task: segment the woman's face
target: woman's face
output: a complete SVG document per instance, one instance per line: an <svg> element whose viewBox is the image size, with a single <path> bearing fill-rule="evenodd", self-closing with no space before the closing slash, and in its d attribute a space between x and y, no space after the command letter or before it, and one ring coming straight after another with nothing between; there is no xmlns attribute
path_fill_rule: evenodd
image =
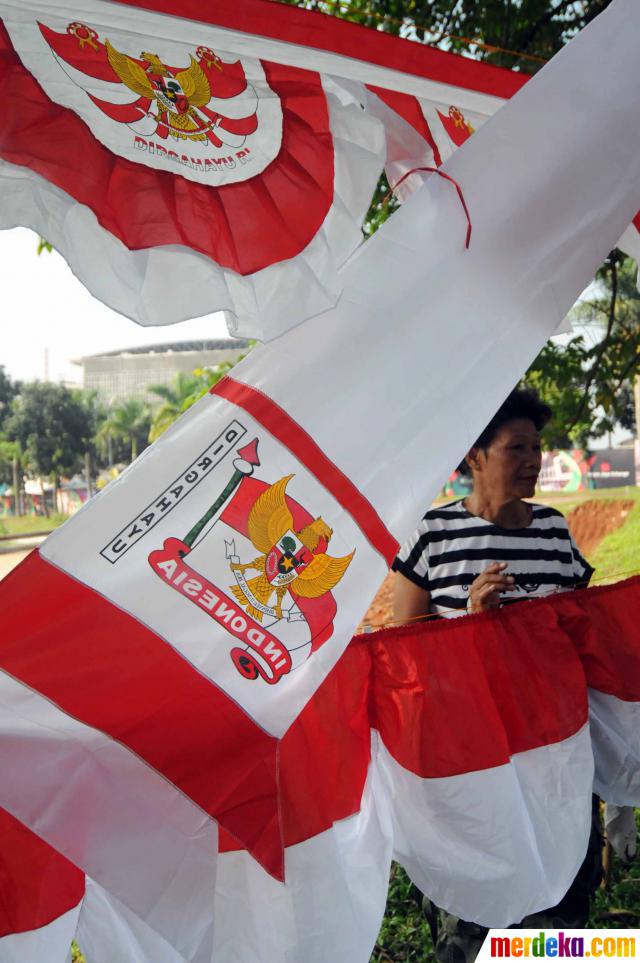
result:
<svg viewBox="0 0 640 963"><path fill-rule="evenodd" d="M533 422L526 418L518 418L510 421L501 426L486 451L479 449L473 449L470 458L475 484L480 483L482 487L505 500L519 499L534 496L537 479L541 468L541 450L540 437Z"/></svg>

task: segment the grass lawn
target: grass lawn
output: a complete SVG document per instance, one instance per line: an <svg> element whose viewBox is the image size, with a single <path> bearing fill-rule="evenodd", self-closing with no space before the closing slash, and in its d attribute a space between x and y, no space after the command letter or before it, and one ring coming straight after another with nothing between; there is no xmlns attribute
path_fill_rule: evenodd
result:
<svg viewBox="0 0 640 963"><path fill-rule="evenodd" d="M640 572L640 489L635 489L636 494L632 496L635 502L635 506L631 511L624 525L603 539L598 545L590 560L596 569L595 576L597 580L616 581Z"/></svg>
<svg viewBox="0 0 640 963"><path fill-rule="evenodd" d="M640 501L640 487L630 486L586 491L582 493L571 493L565 494L552 492L536 493L534 501L550 505L554 507L566 515L579 505L590 500L604 501L611 500L635 500Z"/></svg>
<svg viewBox="0 0 640 963"><path fill-rule="evenodd" d="M601 541L590 555L589 560L596 570L593 583L616 581L640 572L640 487L625 487L595 490L578 495L549 495L536 497L536 501L543 501L567 515L580 504L590 500L604 501L619 500L634 501L635 505L624 524Z"/></svg>
<svg viewBox="0 0 640 963"><path fill-rule="evenodd" d="M65 516L58 514L52 514L49 518L31 515L14 517L12 516L5 516L0 518L0 536L18 535L41 532L48 532L55 529L65 521Z"/></svg>

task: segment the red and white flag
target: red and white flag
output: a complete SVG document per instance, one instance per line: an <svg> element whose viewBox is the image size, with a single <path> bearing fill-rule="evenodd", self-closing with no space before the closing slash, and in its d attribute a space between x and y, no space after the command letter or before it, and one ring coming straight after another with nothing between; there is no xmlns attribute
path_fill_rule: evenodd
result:
<svg viewBox="0 0 640 963"><path fill-rule="evenodd" d="M439 158L445 156L440 118L455 114L448 128L458 141L458 114L466 110L476 124L523 84L523 77L321 15L260 0L224 0L213 7L192 2L87 0L63 3L56 0L2 0L0 7L0 81L4 102L13 106L0 117L0 227L29 226L52 242L92 293L113 308L143 324L161 324L227 309L231 333L268 340L300 321L334 305L343 286L337 271L362 240L361 226L387 157L390 176L432 159L431 141ZM437 121L432 139L424 110Z"/></svg>
<svg viewBox="0 0 640 963"><path fill-rule="evenodd" d="M380 924L392 851L441 905L486 924L502 923L552 903L571 880L586 843L592 774L583 661L563 640L560 618L540 603L539 625L558 636L567 706L551 692L523 716L503 683L502 643L511 633L494 626L471 644L470 653L493 650L495 676L467 696L483 726L496 734L492 742L413 744L405 737L428 723L430 703L422 698L419 716L401 684L412 662L392 646L347 643L400 542L584 287L638 208L640 130L630 123L640 76L633 26L640 16L634 0L617 0L443 166L460 186L474 222L471 248L465 249L466 218L451 182L431 177L344 268L338 306L254 351L122 475L9 576L0 590L6 610L0 644L0 770L12 773L0 790L0 803L97 883L94 905L107 905L129 940L159 939L187 960L234 959L367 960ZM424 807L446 839L463 827L462 880L449 850L437 849L424 824L412 839ZM495 859L481 869L492 897L488 906L472 875L488 839ZM459 684L462 666L434 660L438 678ZM591 686L631 706L638 691L610 691L600 677ZM477 801L478 822L465 825L470 795ZM609 713L599 732L625 730ZM416 692L429 691L415 657ZM523 685L517 646L508 662ZM632 797L638 775L618 779ZM538 144L549 144L544 167L536 161ZM524 613L524 604L505 614L503 626ZM570 107L587 104L591 124ZM518 798L521 807L507 812L503 801Z"/></svg>
<svg viewBox="0 0 640 963"><path fill-rule="evenodd" d="M5 810L0 809L0 959L5 963L35 963L45 959L50 963L64 963L68 960L71 941L76 933L81 906L85 891L85 878L83 873ZM4 779L11 778L5 769Z"/></svg>

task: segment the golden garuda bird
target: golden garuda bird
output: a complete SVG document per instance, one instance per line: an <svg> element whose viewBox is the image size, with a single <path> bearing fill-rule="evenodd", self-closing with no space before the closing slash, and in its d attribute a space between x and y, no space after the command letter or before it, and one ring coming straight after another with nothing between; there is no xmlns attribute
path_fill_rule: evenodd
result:
<svg viewBox="0 0 640 963"><path fill-rule="evenodd" d="M174 137L192 140L205 140L207 135L203 131L203 123L194 109L208 105L212 95L209 81L200 64L191 55L189 68L179 71L173 71L164 64L157 54L145 52L141 53L142 61L138 61L118 51L107 38L105 46L110 65L122 83L140 97L158 104L158 119L166 124L169 132Z"/></svg>
<svg viewBox="0 0 640 963"><path fill-rule="evenodd" d="M230 586L236 600L246 607L247 613L261 623L264 614L282 619L282 602L287 592L291 591L294 598L315 599L332 590L344 575L355 553L342 557L330 557L325 550L334 531L319 517L299 531L294 530L293 517L285 498L286 486L293 476L289 474L267 488L256 500L248 516L248 532L253 545L261 554L248 564L230 562L231 571L242 573L253 568L260 573L249 580L239 579L241 584ZM275 606L268 604L275 593Z"/></svg>

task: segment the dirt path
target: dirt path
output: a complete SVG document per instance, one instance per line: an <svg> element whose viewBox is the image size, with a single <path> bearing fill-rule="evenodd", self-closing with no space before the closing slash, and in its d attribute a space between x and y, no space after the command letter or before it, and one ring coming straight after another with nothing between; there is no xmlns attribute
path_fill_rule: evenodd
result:
<svg viewBox="0 0 640 963"><path fill-rule="evenodd" d="M571 532L581 552L588 558L602 539L622 525L635 503L630 500L621 500L601 501L596 499L584 502L571 511L567 517ZM370 625L374 628L392 620L393 575L390 573L385 579L364 618L361 626Z"/></svg>
<svg viewBox="0 0 640 963"><path fill-rule="evenodd" d="M31 549L15 551L0 554L0 580L4 578L12 569L30 553Z"/></svg>
<svg viewBox="0 0 640 963"><path fill-rule="evenodd" d="M582 554L588 557L603 538L621 526L634 506L634 501L627 500L597 501L593 500L584 502L571 511L567 517L571 532Z"/></svg>

